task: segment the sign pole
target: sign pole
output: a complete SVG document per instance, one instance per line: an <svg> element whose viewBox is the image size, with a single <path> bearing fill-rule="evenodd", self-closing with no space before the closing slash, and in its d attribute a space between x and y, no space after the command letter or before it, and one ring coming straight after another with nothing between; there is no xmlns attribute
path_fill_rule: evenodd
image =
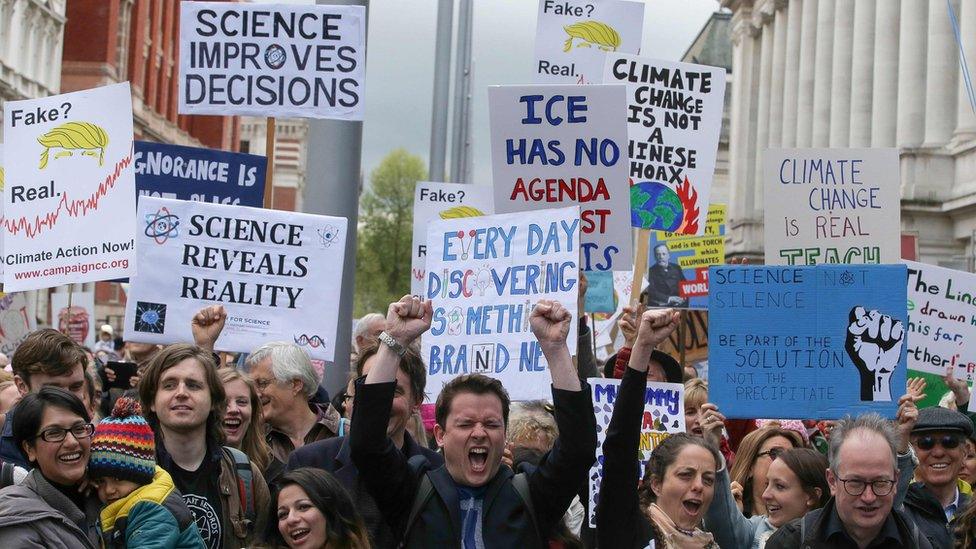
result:
<svg viewBox="0 0 976 549"><path fill-rule="evenodd" d="M273 209L273 182L276 123L274 117L268 117L266 120L266 154L267 162L263 203L264 208L269 209Z"/></svg>
<svg viewBox="0 0 976 549"><path fill-rule="evenodd" d="M683 369L685 366L686 351L685 338L685 333L687 318L688 318L687 311L683 310L680 313L678 329L678 341L679 363Z"/></svg>
<svg viewBox="0 0 976 549"><path fill-rule="evenodd" d="M634 308L639 300L642 289L641 284L647 268L649 248L650 230L641 228L637 233L637 242L633 273L633 278L629 306Z"/></svg>

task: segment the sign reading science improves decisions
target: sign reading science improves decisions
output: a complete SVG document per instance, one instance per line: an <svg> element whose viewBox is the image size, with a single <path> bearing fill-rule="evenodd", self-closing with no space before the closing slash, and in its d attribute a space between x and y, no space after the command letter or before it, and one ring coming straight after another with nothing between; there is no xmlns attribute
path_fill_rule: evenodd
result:
<svg viewBox="0 0 976 549"><path fill-rule="evenodd" d="M125 330L128 340L164 344L192 340L190 321L197 310L209 305L223 305L227 312L227 322L216 344L216 351L252 352L256 341L282 340L297 343L315 359L333 361L347 219L254 208L165 199L145 196L139 200L138 260L144 267L142 274L132 278L126 307Z"/></svg>
<svg viewBox="0 0 976 549"><path fill-rule="evenodd" d="M365 7L354 6L250 4L225 2L182 2L180 21L180 61L179 114L234 114L267 117L297 117L363 120L365 67Z"/></svg>

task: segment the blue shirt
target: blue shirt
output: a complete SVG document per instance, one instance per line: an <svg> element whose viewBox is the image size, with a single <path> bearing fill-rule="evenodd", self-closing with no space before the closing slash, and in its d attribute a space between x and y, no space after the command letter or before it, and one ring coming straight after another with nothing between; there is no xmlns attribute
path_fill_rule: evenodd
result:
<svg viewBox="0 0 976 549"><path fill-rule="evenodd" d="M486 487L475 488L457 485L462 526L461 541L462 549L485 549L482 531L482 520L483 500Z"/></svg>

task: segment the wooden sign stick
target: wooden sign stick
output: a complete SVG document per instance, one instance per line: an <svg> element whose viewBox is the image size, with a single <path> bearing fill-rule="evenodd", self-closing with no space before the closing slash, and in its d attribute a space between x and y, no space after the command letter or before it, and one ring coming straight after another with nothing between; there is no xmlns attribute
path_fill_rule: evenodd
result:
<svg viewBox="0 0 976 549"><path fill-rule="evenodd" d="M629 306L635 308L640 298L640 294L642 290L642 280L648 268L648 261L650 229L638 229L637 234L636 252L634 261L633 278Z"/></svg>
<svg viewBox="0 0 976 549"><path fill-rule="evenodd" d="M267 157L265 184L263 200L263 207L269 209L273 209L273 183L274 163L275 135L276 123L274 117L268 117L266 124L266 159Z"/></svg>

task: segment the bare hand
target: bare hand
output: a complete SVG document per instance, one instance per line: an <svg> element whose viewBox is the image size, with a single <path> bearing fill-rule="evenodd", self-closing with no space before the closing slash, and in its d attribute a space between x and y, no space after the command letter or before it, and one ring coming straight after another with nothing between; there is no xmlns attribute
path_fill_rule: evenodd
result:
<svg viewBox="0 0 976 549"><path fill-rule="evenodd" d="M732 481L730 485L732 495L740 512L742 512L743 506L743 487L737 481Z"/></svg>
<svg viewBox="0 0 976 549"><path fill-rule="evenodd" d="M953 371L951 369L943 376L943 380L952 392L955 398L957 407L965 405L968 405L970 398L970 391L967 381L955 378Z"/></svg>
<svg viewBox="0 0 976 549"><path fill-rule="evenodd" d="M113 383L116 379L116 375L115 371L111 368L105 367L103 370L105 374L106 378L109 383Z"/></svg>
<svg viewBox="0 0 976 549"><path fill-rule="evenodd" d="M129 381L131 389L132 388L136 388L141 378L138 374L130 377Z"/></svg>
<svg viewBox="0 0 976 549"><path fill-rule="evenodd" d="M645 311L640 320L637 339L635 343L635 347L644 347L648 349L654 349L662 342L677 328L680 317L680 313L671 309Z"/></svg>
<svg viewBox="0 0 976 549"><path fill-rule="evenodd" d="M726 417L718 411L718 407L714 404L710 403L706 403L701 406L701 417L700 421L702 428L704 440L716 449L720 448L722 432Z"/></svg>
<svg viewBox="0 0 976 549"><path fill-rule="evenodd" d="M624 336L625 342L625 346L632 349L637 339L638 327L638 323L637 318L641 317L645 310L645 306L641 304L636 308L624 307L621 315L618 321L618 326Z"/></svg>
<svg viewBox="0 0 976 549"><path fill-rule="evenodd" d="M422 301L418 298L411 295L406 295L398 301L390 304L387 315L386 328L387 333L404 346L409 345L430 328L432 317L432 301Z"/></svg>
<svg viewBox="0 0 976 549"><path fill-rule="evenodd" d="M531 328L537 340L542 344L566 344L572 318L572 314L558 301L542 299L534 307L529 319Z"/></svg>
<svg viewBox="0 0 976 549"><path fill-rule="evenodd" d="M501 460L503 464L508 466L510 468L514 468L514 461L512 449L513 446L511 442L507 442L503 451L503 455Z"/></svg>
<svg viewBox="0 0 976 549"><path fill-rule="evenodd" d="M920 385L916 382L921 381L921 388L924 389L925 382L920 378L913 378L909 381L907 393L899 399L898 408L896 418L896 426L899 433L899 439L898 452L903 454L908 451L910 436L918 418L918 409L915 403L925 397L920 390L916 391Z"/></svg>
<svg viewBox="0 0 976 549"><path fill-rule="evenodd" d="M191 328L195 344L209 351L213 351L216 340L218 339L226 321L226 313L223 305L211 305L203 308L195 314L191 322Z"/></svg>

